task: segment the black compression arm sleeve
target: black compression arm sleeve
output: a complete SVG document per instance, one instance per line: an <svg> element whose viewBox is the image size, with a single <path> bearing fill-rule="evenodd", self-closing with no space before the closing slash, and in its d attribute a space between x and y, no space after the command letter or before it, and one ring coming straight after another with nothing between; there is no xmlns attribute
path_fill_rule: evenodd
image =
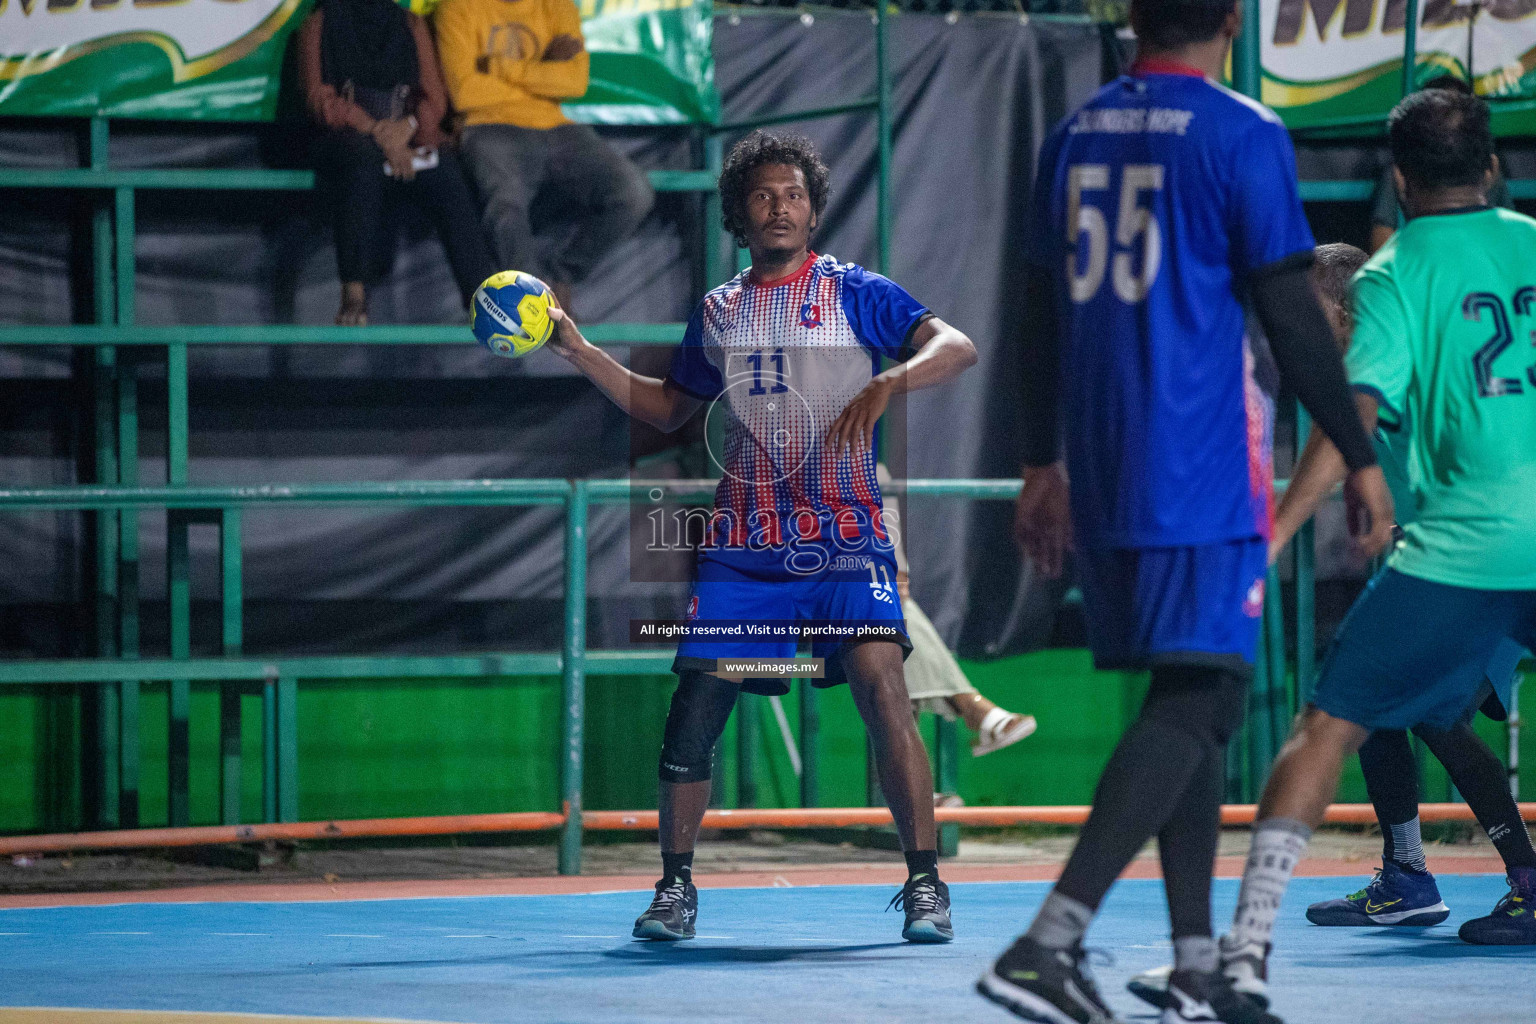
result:
<svg viewBox="0 0 1536 1024"><path fill-rule="evenodd" d="M1048 271L1031 265L1025 282L1021 366L1022 427L1023 431L1022 461L1025 466L1044 466L1056 462L1060 456L1059 396L1060 345L1059 326L1054 291Z"/></svg>
<svg viewBox="0 0 1536 1024"><path fill-rule="evenodd" d="M1287 262L1255 277L1252 290L1256 311L1283 379L1289 382L1309 414L1341 454L1351 472L1376 463L1375 450L1361 423L1331 329L1309 284L1307 262Z"/></svg>

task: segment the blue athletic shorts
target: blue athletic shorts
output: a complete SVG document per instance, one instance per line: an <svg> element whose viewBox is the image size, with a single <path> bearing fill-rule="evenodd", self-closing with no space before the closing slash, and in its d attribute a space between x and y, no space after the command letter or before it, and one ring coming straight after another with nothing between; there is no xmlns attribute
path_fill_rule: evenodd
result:
<svg viewBox="0 0 1536 1024"><path fill-rule="evenodd" d="M1428 581L1385 568L1370 581L1342 623L1320 675L1313 703L1326 713L1371 729L1408 728L1421 724L1447 729L1463 719L1487 680L1504 708L1508 705L1518 649L1536 643L1536 591L1504 591L1464 588Z"/></svg>
<svg viewBox="0 0 1536 1024"><path fill-rule="evenodd" d="M724 639L717 631L710 639L686 634L677 651L672 671L694 670L715 671L717 659L794 658L800 640L785 634L785 624L825 627L826 631L811 639L811 655L826 659L826 677L813 683L824 688L845 682L840 659L849 646L872 639L892 639L902 647L904 656L911 650L896 584L897 570L890 551L876 546L872 551L836 555L819 573L803 575L785 571L780 564L759 571L701 556L687 614L689 629L735 630ZM788 680L776 678L746 678L743 690L766 695L788 694ZM752 627L772 629L772 635L753 635Z"/></svg>
<svg viewBox="0 0 1536 1024"><path fill-rule="evenodd" d="M1109 670L1150 668L1162 665L1208 666L1244 675L1252 674L1263 606L1268 546L1261 537L1199 546L1154 548L1113 548L1082 551L1076 561L1083 597L1089 645L1097 668Z"/></svg>

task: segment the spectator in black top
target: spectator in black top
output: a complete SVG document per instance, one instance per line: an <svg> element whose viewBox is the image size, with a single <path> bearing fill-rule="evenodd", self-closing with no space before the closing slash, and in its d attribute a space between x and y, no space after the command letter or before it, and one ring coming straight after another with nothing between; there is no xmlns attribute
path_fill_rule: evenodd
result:
<svg viewBox="0 0 1536 1024"><path fill-rule="evenodd" d="M335 230L342 299L336 322L345 326L367 324L367 288L386 277L393 263L394 239L389 207L403 195L423 205L436 224L464 302L496 268L480 227L477 207L442 125L447 103L437 55L425 22L390 0L322 0L299 30L299 60L308 109L324 130L319 146L319 170L336 193Z"/></svg>
<svg viewBox="0 0 1536 1024"><path fill-rule="evenodd" d="M1371 226L1368 252L1375 254L1406 220L1394 182L1391 161L1383 169L1371 198ZM1501 167L1495 157L1494 182L1488 192L1489 205L1513 209L1513 203ZM1424 85L1423 89L1444 89L1469 95L1475 94L1472 87L1464 80L1449 72L1432 78Z"/></svg>

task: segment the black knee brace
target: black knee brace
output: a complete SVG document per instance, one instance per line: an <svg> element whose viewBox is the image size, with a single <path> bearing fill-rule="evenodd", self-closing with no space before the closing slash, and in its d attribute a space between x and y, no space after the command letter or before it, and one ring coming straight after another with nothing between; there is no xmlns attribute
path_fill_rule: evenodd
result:
<svg viewBox="0 0 1536 1024"><path fill-rule="evenodd" d="M1248 680L1226 669L1198 666L1161 666L1153 669L1151 686L1142 711L1143 717L1153 718L1224 748L1243 722Z"/></svg>
<svg viewBox="0 0 1536 1024"><path fill-rule="evenodd" d="M739 685L699 671L687 670L682 672L671 702L665 728L659 767L660 781L672 783L689 783L710 780L713 749L724 730L740 690Z"/></svg>

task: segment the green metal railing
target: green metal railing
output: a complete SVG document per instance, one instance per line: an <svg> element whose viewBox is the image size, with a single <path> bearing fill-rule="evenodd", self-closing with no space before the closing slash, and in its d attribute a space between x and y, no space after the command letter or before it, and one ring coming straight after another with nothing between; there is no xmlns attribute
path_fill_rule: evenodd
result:
<svg viewBox="0 0 1536 1024"><path fill-rule="evenodd" d="M585 675L655 675L670 671L671 654L664 651L589 651L586 638L587 572L586 525L592 504L628 504L642 494L648 501L708 502L713 495L716 480L526 479L232 486L80 486L0 489L0 513L52 510L133 512L166 508L174 525L207 520L220 530L222 657L192 657L190 571L182 533L181 554L168 554L172 657L153 659L132 657L0 662L0 686L95 685L117 696L119 742L111 749L123 786L119 799L125 824L137 802L139 690L144 682L167 682L172 692L168 740L170 825L189 825L190 745L190 686L194 680L220 683L220 819L222 824L240 824L241 732L240 698L254 682L261 685L263 713L263 819L269 822L298 821L297 690L300 680L352 678L561 675L561 809L565 815L558 858L562 873L580 872ZM245 656L241 650L244 611L239 536L245 511L286 507L353 507L360 506L561 506L565 510L563 643L560 652L501 652L437 655ZM894 482L892 493L1011 501L1020 487L1017 480L915 480ZM802 687L802 798L806 806L816 806L817 722L813 693ZM958 768L953 732L938 735L936 777L952 789Z"/></svg>
<svg viewBox="0 0 1536 1024"><path fill-rule="evenodd" d="M96 748L102 767L94 788L97 824L130 828L138 823L136 742L119 742L138 733L138 682L150 677L170 681L170 825L187 825L189 683L199 671L235 672L241 641L239 545L241 508L276 503L528 503L541 481L504 481L489 486L440 484L336 485L208 489L188 486L189 412L188 348L195 345L464 344L468 333L460 327L137 326L135 304L136 191L143 189L264 191L312 189L313 172L269 169L127 169L108 166L109 122L100 116L86 121L85 166L74 168L0 168L0 189L70 189L92 193L91 244L95 325L0 327L0 345L57 345L93 348L96 488L5 491L4 507L95 510L97 661L6 663L0 681L60 673L77 682L99 682ZM653 171L649 178L656 191L702 192L704 208L703 269L706 286L728 277L716 183L723 156L722 134L768 125L862 112L877 116L879 181L878 270L889 269L890 86L886 53L886 11L881 4L874 19L877 56L873 94L870 99L701 128L696 136L702 169ZM171 660L184 668L167 672L162 661L140 661L139 514L146 507L166 507ZM211 522L220 529L224 659L191 659L188 529L197 522ZM581 694L585 656L584 602L568 601L564 652L557 656L566 692L565 799L572 809L562 846L562 871L579 866ZM140 488L138 368L162 351L167 378L167 488ZM288 676L278 672L267 709L275 761L263 791L269 817L293 813L293 788L280 726L291 717ZM602 483L556 481L562 490L552 498L566 506L568 582L585 594L585 523L589 485L598 500L614 500ZM584 324L586 337L603 345L665 345L680 342L684 324ZM317 663L280 659L266 664L369 674L384 665L440 672L442 660L352 659ZM221 744L228 768L237 767L239 693L230 691L221 698ZM223 820L238 820L237 772L227 771L221 787ZM605 671L643 665L646 671L665 671L670 661L637 654L639 661L598 657ZM551 663L491 660L471 664L545 671ZM122 669L108 680L79 678L110 666ZM161 674L146 677L126 664L152 665Z"/></svg>
<svg viewBox="0 0 1536 1024"><path fill-rule="evenodd" d="M1306 202L1365 202L1371 198L1377 183L1373 180L1310 180L1299 182L1300 198ZM1505 181L1511 197L1518 200L1536 200L1536 179L1512 179Z"/></svg>
<svg viewBox="0 0 1536 1024"><path fill-rule="evenodd" d="M0 327L0 345L78 346L93 349L97 487L0 490L2 509L66 508L95 513L97 660L0 663L0 683L73 683L99 686L98 749L108 753L98 784L99 824L122 827L137 825L137 754L138 684L150 679L171 683L171 825L187 825L188 720L192 679L228 681L221 705L221 818L238 822L238 687L260 679L265 697L264 813L269 820L289 820L296 812L293 695L297 680L385 674L439 676L561 673L563 690L562 798L571 810L562 840L561 871L579 868L582 697L585 673L663 673L671 660L660 654L585 650L585 527L590 504L628 500L639 483L628 481L496 481L231 487L200 487L188 483L189 345L464 344L462 327L145 326L135 325L135 199L137 190L301 190L313 187L312 172L268 169L124 169L108 167L109 123L89 119L85 167L56 169L0 168L0 188L80 189L93 194L91 233L95 325ZM566 511L567 615L563 649L559 653L467 655L456 658L242 658L240 518L247 508L293 505L562 505ZM704 128L698 141L702 169L651 172L657 190L704 193L703 256L706 284L726 276L716 181L725 133L799 120L870 111L877 120L877 270L890 268L892 105L887 42L887 4L875 4L876 69L873 94L852 102ZM1288 689L1278 578L1271 572L1265 607L1266 648L1255 684L1255 722L1234 757L1233 787L1250 789L1284 736L1285 705L1305 696L1312 676L1313 589L1310 525L1296 547L1298 646L1294 689ZM139 659L138 516L146 508L168 509L167 562L171 616L170 659ZM220 529L222 658L192 658L188 528L204 521ZM138 365L162 352L167 372L167 487L139 487ZM667 345L681 340L682 324L596 324L583 327L589 339L604 345ZM906 492L999 501L1016 493L1017 481L909 481ZM1234 83L1256 97L1260 86L1258 33L1247 30L1234 51ZM1372 181L1302 182L1302 197L1310 201L1358 201L1369 197ZM935 739L938 789L954 789L957 737L954 723L938 721ZM813 691L801 688L802 730L814 738L817 718ZM802 800L815 803L815 759L803 758ZM1536 182L1511 182L1516 197L1536 198ZM694 483L653 482L674 499ZM1249 27L1259 25L1257 0L1243 0ZM1417 0L1409 0L1407 51L1411 53ZM941 843L952 851L957 830L947 825ZM1413 60L1404 60L1405 88L1411 85Z"/></svg>

